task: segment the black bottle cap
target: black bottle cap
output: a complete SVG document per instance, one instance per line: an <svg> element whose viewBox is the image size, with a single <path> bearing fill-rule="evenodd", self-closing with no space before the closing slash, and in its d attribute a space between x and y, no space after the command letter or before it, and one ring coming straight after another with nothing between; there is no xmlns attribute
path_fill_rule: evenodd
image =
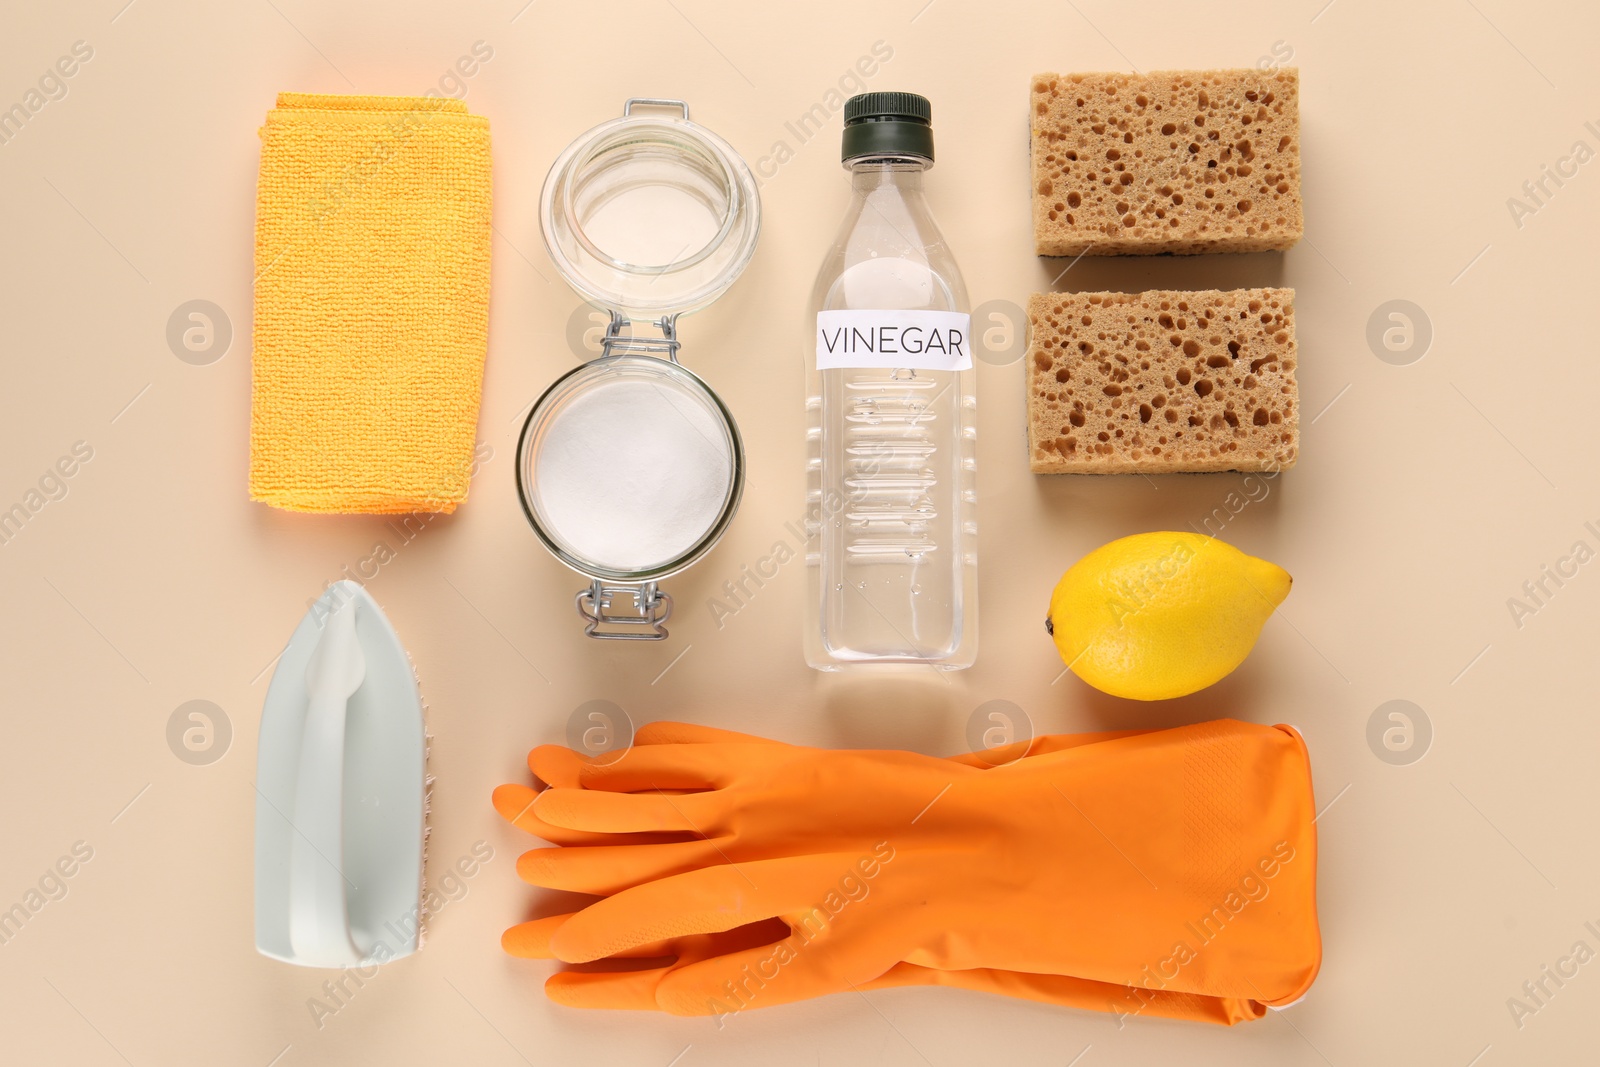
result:
<svg viewBox="0 0 1600 1067"><path fill-rule="evenodd" d="M844 162L867 156L915 156L932 161L934 157L931 123L931 105L927 99L917 94L902 92L870 92L852 97L845 103L842 157Z"/></svg>

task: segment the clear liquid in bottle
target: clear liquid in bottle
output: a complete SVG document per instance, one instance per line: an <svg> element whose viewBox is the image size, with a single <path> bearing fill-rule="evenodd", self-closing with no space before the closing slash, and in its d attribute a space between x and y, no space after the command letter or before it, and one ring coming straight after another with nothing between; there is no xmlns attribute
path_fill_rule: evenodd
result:
<svg viewBox="0 0 1600 1067"><path fill-rule="evenodd" d="M922 196L922 175L931 163L931 136L927 155L902 151L849 158L854 198L837 240L817 277L810 317L817 329L808 367L808 663L824 671L871 663L925 664L946 670L969 667L976 656L975 402L964 282ZM870 97L906 98L910 94L866 94Z"/></svg>

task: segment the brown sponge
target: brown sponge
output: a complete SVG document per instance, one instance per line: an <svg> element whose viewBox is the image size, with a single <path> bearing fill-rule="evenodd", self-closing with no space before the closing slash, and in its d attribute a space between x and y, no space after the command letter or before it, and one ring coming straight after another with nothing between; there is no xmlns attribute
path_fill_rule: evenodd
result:
<svg viewBox="0 0 1600 1067"><path fill-rule="evenodd" d="M1294 465L1298 450L1298 399L1292 289L1254 289L1229 291L1118 293L1043 293L1030 296L1031 341L1027 362L1030 464L1034 473L1160 473L1282 470Z"/></svg>
<svg viewBox="0 0 1600 1067"><path fill-rule="evenodd" d="M1262 251L1287 249L1302 237L1297 69L1156 72L1147 75L1107 74L1036 75L1032 84L1033 219L1037 254L1051 256Z"/></svg>

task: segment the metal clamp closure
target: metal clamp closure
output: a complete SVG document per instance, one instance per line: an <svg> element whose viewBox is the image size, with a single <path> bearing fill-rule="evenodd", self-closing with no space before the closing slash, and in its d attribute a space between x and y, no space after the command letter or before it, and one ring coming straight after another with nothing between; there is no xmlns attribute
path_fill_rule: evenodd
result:
<svg viewBox="0 0 1600 1067"><path fill-rule="evenodd" d="M683 118L686 122L689 118L689 108L686 102L682 100L659 98L629 98L625 103L623 114L625 118L630 116L635 106L668 108L681 110Z"/></svg>
<svg viewBox="0 0 1600 1067"><path fill-rule="evenodd" d="M673 363L677 363L677 352L681 345L675 335L676 313L666 315L652 323L661 333L661 337L636 337L623 331L631 325L630 321L613 309L606 333L601 341L602 358L627 354L640 354L664 356Z"/></svg>
<svg viewBox="0 0 1600 1067"><path fill-rule="evenodd" d="M653 582L636 585L608 585L596 578L590 587L579 592L575 598L576 609L585 622L585 634L591 638L611 640L662 640L669 636L665 624L672 612L672 598ZM632 602L632 610L620 610L614 606L618 595L626 595ZM623 627L615 630L602 630L602 626Z"/></svg>

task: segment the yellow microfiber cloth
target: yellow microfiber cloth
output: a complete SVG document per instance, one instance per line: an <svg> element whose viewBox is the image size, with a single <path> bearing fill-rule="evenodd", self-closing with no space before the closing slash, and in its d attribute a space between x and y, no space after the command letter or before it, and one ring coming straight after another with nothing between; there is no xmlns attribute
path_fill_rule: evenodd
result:
<svg viewBox="0 0 1600 1067"><path fill-rule="evenodd" d="M490 139L487 119L469 114L461 101L427 97L332 96L283 92L260 133L263 142L257 196L250 498L293 511L363 513L450 512L467 496L486 353L491 231Z"/></svg>

